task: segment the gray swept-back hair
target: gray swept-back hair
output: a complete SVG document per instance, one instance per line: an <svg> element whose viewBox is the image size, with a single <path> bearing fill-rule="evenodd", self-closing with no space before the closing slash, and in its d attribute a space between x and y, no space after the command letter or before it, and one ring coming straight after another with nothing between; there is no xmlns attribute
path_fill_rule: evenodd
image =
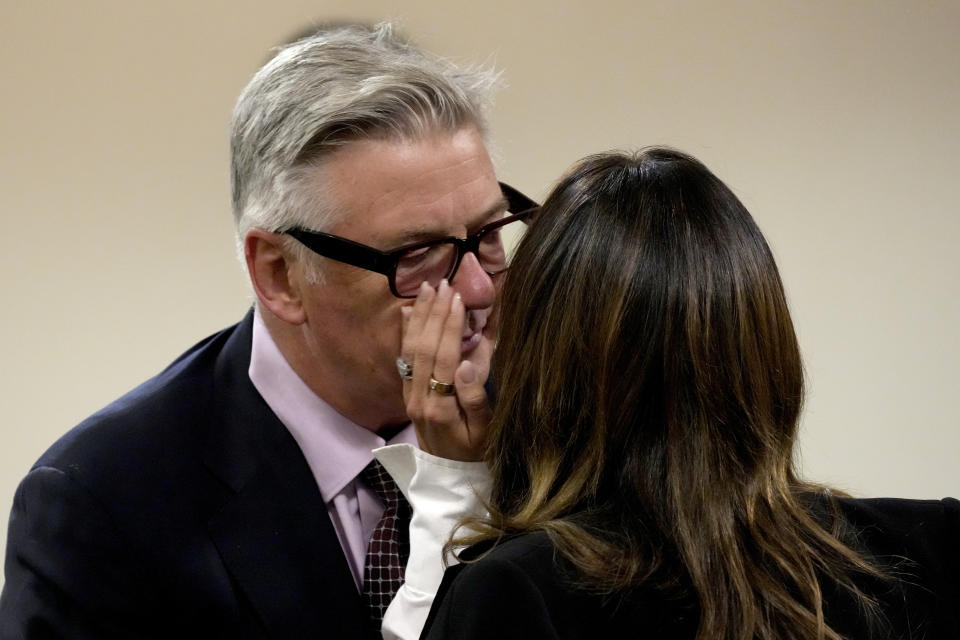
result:
<svg viewBox="0 0 960 640"><path fill-rule="evenodd" d="M298 225L322 230L332 223L335 212L316 176L324 158L342 145L359 139L417 140L434 131L452 131L471 125L486 135L486 112L499 76L491 69L463 68L413 47L386 22L375 26L345 25L325 28L284 47L252 78L241 94L233 112L231 132L232 195L239 253L242 259L244 237L254 226L277 232ZM291 239L288 246L299 259L310 252Z"/></svg>

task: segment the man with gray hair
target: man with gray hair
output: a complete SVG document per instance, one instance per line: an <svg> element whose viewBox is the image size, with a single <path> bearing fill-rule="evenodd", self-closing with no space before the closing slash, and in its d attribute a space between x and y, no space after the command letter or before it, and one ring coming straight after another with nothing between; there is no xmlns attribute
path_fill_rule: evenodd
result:
<svg viewBox="0 0 960 640"><path fill-rule="evenodd" d="M400 356L402 309L431 296L463 306L459 367L429 384L436 396L450 395L464 415L480 410L492 346L491 321L496 275L506 268L498 232L524 217L511 215L534 204L496 179L485 143L484 111L496 76L488 71L465 70L413 48L384 24L371 28L350 25L326 29L283 48L249 83L235 106L231 136L233 199L239 245L256 298L254 308L237 324L198 343L158 375L72 429L40 458L18 488L10 521L5 584L0 601L0 638L205 637L362 638L379 636L381 617L402 579L408 506L370 452L388 443L417 443L401 390L414 368Z"/></svg>

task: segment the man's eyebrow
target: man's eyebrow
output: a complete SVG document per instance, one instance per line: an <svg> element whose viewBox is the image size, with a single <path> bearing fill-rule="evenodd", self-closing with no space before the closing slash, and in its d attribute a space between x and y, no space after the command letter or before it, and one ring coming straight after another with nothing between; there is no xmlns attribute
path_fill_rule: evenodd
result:
<svg viewBox="0 0 960 640"><path fill-rule="evenodd" d="M497 214L508 210L509 203L505 196L501 196L494 204L472 219L467 225L468 234L475 232L488 223L489 219ZM398 239L395 246L402 246L423 241L424 242L447 237L450 235L442 231L426 229L417 229L403 233Z"/></svg>
<svg viewBox="0 0 960 640"><path fill-rule="evenodd" d="M499 213L507 211L509 207L509 202L505 196L501 195L499 199L481 215L477 217L479 224L469 225L468 228L476 230L483 226L488 220L490 218Z"/></svg>

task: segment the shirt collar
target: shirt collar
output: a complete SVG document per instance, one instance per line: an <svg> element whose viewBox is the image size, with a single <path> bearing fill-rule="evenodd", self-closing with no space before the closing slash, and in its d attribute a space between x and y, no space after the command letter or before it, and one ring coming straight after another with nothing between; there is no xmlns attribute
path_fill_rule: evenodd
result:
<svg viewBox="0 0 960 640"><path fill-rule="evenodd" d="M257 308L254 315L251 357L249 376L253 384L271 409L294 437L304 455L317 483L324 501L328 502L345 488L374 459L371 450L389 444L409 443L416 446L417 442L414 428L410 423L388 441L353 422L339 413L309 388L289 364L280 351L266 327Z"/></svg>

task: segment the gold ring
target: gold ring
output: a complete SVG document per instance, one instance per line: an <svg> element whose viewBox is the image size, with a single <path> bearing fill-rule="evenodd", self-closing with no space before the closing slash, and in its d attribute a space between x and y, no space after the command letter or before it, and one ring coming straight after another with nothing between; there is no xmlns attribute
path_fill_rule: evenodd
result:
<svg viewBox="0 0 960 640"><path fill-rule="evenodd" d="M431 376L429 387L431 391L434 391L442 395L455 395L455 385L451 383L440 382Z"/></svg>

